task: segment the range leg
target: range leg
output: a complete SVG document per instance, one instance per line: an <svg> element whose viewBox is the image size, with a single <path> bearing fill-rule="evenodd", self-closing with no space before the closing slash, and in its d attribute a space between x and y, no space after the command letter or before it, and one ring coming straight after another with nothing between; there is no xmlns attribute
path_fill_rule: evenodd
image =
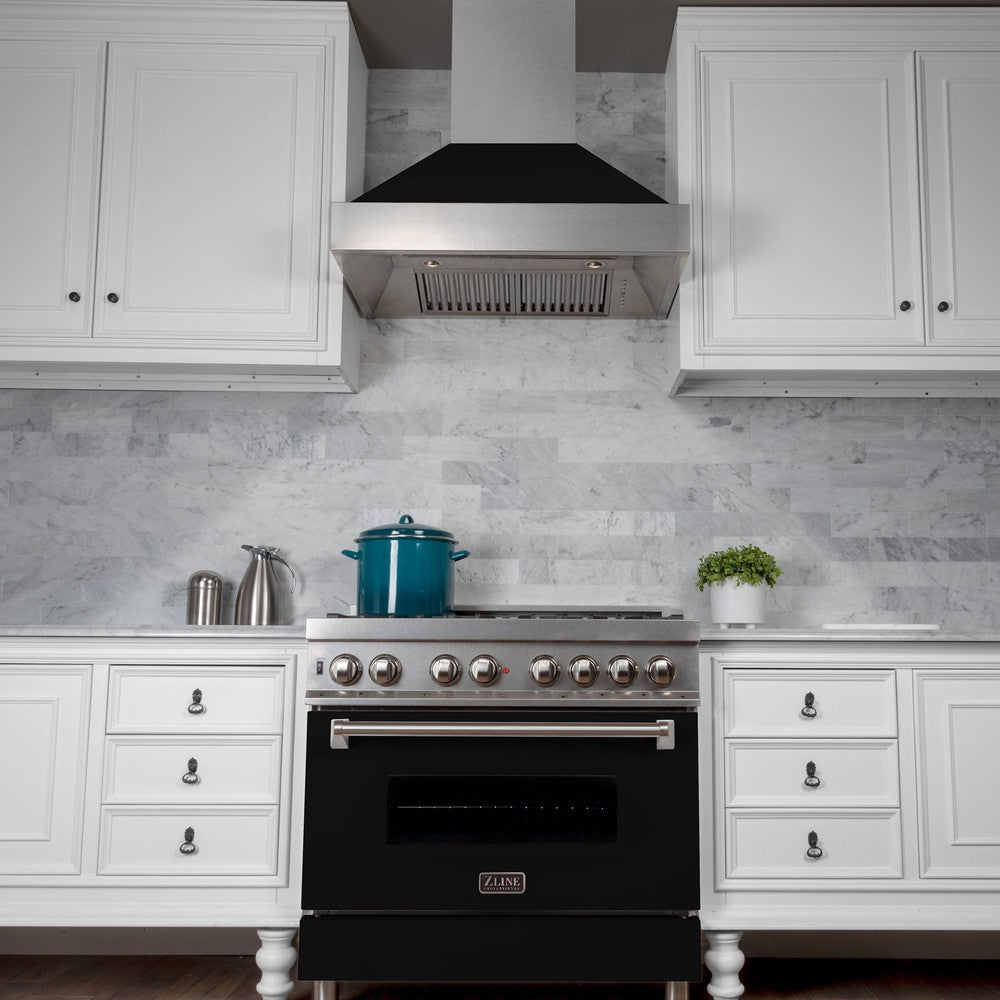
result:
<svg viewBox="0 0 1000 1000"><path fill-rule="evenodd" d="M290 977L290 970L296 959L296 951L291 942L298 929L297 928L258 929L261 946L255 955L257 965L261 972L261 977L256 989L264 1000L288 1000L295 984Z"/></svg>
<svg viewBox="0 0 1000 1000"><path fill-rule="evenodd" d="M739 973L746 959L739 947L742 931L727 931L713 930L705 932L708 943L708 949L705 954L704 961L711 974L711 978L707 988L708 993L717 1000L734 1000L744 994L744 987L739 978Z"/></svg>
<svg viewBox="0 0 1000 1000"><path fill-rule="evenodd" d="M664 1000L688 1000L689 996L689 984L686 982L669 982L665 984L665 993Z"/></svg>
<svg viewBox="0 0 1000 1000"><path fill-rule="evenodd" d="M339 994L338 982L334 981L315 981L313 988L313 1000L338 1000Z"/></svg>

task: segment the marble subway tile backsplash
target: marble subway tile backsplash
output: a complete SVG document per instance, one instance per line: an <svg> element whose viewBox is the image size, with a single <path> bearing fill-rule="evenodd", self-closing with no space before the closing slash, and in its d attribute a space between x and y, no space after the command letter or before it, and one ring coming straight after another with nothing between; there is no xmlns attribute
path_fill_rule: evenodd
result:
<svg viewBox="0 0 1000 1000"><path fill-rule="evenodd" d="M455 565L456 597L461 603L636 603L668 606L707 620L708 599L693 587L697 560L710 549L751 540L774 552L785 571L768 600L769 623L790 626L840 621L937 622L954 629L1000 628L1000 401L987 399L670 399L665 343L674 323L447 320L373 323L363 342L363 389L358 395L0 390L0 624L125 625L183 623L188 575L213 568L225 578L224 621L231 621L233 596L248 560L241 543L279 545L299 577L285 615L291 623L353 604L356 565L339 553L364 529L404 514L448 528L473 556ZM627 74L580 74L577 111L580 141L658 192L664 186L662 78ZM370 86L368 178L373 185L448 140L449 74L427 71L376 71Z"/></svg>

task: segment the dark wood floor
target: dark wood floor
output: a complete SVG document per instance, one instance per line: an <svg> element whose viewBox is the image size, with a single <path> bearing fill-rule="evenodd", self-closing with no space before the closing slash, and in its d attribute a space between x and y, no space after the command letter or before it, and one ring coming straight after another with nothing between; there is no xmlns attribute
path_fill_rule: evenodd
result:
<svg viewBox="0 0 1000 1000"><path fill-rule="evenodd" d="M252 956L158 957L34 957L0 956L0 1000L260 1000L254 988L258 977ZM752 960L745 969L746 1000L1000 1000L1000 961ZM347 1000L662 1000L662 989L642 986L623 988L573 986L545 987L418 986L404 988L346 983L341 995ZM711 1000L703 987L691 990L692 1000Z"/></svg>

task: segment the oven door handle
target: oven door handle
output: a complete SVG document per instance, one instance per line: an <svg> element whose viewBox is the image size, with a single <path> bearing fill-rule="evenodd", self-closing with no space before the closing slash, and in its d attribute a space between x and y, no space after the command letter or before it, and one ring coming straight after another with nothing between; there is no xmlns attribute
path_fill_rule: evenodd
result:
<svg viewBox="0 0 1000 1000"><path fill-rule="evenodd" d="M348 749L351 736L383 737L544 738L655 738L657 750L672 750L675 746L674 720L659 720L649 723L470 723L430 722L352 722L348 719L335 719L331 721L330 742L331 749Z"/></svg>

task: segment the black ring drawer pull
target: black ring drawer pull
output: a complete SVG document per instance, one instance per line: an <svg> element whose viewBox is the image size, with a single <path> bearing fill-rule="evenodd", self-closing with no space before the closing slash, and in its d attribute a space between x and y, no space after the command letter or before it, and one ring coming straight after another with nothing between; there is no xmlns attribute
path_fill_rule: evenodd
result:
<svg viewBox="0 0 1000 1000"><path fill-rule="evenodd" d="M198 764L197 759L192 757L187 763L187 772L182 775L182 781L187 784L192 785L200 783L201 777L197 774Z"/></svg>
<svg viewBox="0 0 1000 1000"><path fill-rule="evenodd" d="M809 761L806 766L806 777L803 783L806 788L813 789L818 788L822 782L816 775L816 763Z"/></svg>
<svg viewBox="0 0 1000 1000"><path fill-rule="evenodd" d="M815 718L817 715L817 711L814 707L815 695L811 692L805 693L804 702L804 706L801 710L800 713L802 717L809 719Z"/></svg>
<svg viewBox="0 0 1000 1000"><path fill-rule="evenodd" d="M180 853L187 855L192 855L198 852L197 846L193 843L195 834L193 827L189 827L185 830L184 837L184 841L179 848Z"/></svg>
<svg viewBox="0 0 1000 1000"><path fill-rule="evenodd" d="M818 839L817 832L813 831L808 834L808 840L809 846L806 853L808 859L817 860L823 857L824 851L817 845Z"/></svg>
<svg viewBox="0 0 1000 1000"><path fill-rule="evenodd" d="M202 703L203 692L199 689L195 689L192 693L192 701L187 710L189 714L196 715L202 714L206 711L206 707Z"/></svg>

